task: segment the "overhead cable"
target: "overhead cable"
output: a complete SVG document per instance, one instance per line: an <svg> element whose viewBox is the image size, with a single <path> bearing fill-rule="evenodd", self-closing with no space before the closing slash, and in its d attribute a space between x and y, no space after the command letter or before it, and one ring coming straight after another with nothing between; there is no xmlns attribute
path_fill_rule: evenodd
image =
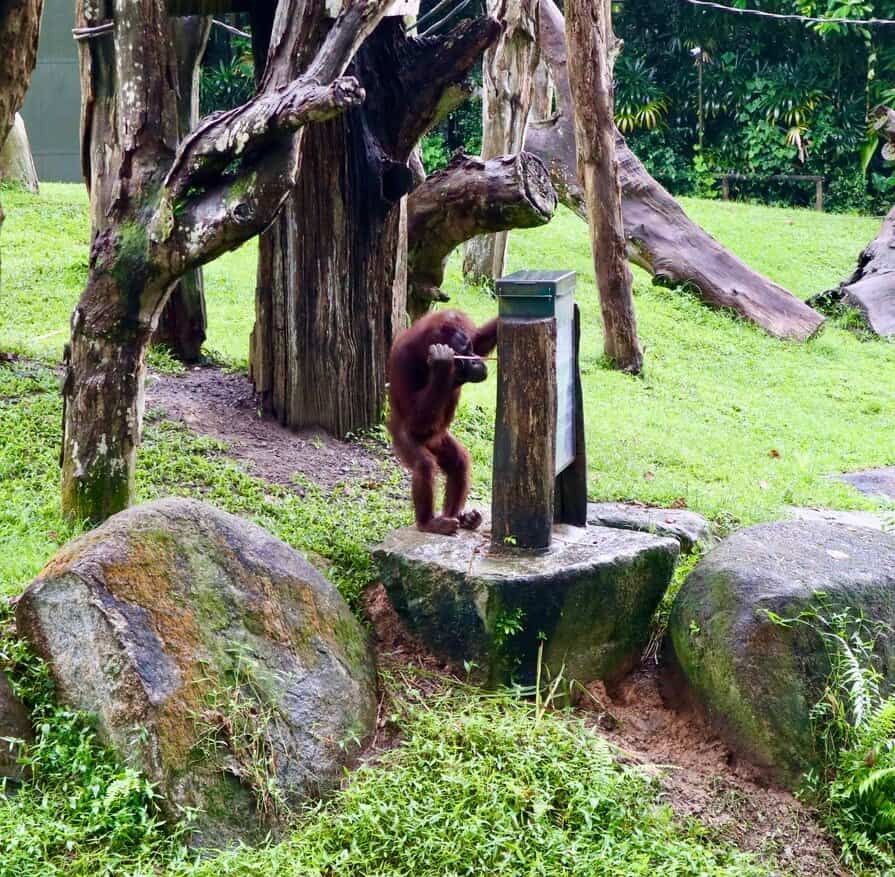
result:
<svg viewBox="0 0 895 877"><path fill-rule="evenodd" d="M817 24L843 24L867 26L895 26L895 20L891 19L873 18L861 19L837 17L814 17L797 14L777 13L754 9L733 7L708 0L683 0L688 4L696 6L715 9L724 12L780 20L794 21Z"/></svg>

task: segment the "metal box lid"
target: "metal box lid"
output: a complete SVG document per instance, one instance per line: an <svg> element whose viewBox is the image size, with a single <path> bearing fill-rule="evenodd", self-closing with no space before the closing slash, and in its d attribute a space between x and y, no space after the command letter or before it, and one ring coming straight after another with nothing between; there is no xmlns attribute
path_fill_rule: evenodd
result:
<svg viewBox="0 0 895 877"><path fill-rule="evenodd" d="M522 270L501 278L496 283L496 291L499 301L499 315L505 317L545 317L556 316L556 301L574 293L577 276L575 272L570 270L541 271L535 270Z"/></svg>

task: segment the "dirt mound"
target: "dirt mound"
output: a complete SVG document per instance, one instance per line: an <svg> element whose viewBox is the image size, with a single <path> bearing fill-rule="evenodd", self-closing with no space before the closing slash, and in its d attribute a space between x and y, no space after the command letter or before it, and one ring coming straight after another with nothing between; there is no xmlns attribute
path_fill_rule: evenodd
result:
<svg viewBox="0 0 895 877"><path fill-rule="evenodd" d="M849 875L841 866L830 840L804 806L788 792L768 785L763 776L746 762L738 761L729 748L715 735L699 713L680 698L678 678L662 665L651 660L608 691L601 683L592 683L580 704L607 739L621 750L622 757L656 775L667 801L678 816L695 818L741 848L786 868L788 873L806 877Z"/></svg>

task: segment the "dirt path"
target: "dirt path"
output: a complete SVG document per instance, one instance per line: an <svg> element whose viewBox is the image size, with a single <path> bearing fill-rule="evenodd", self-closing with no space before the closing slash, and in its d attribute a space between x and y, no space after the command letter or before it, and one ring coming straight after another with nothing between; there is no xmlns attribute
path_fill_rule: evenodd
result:
<svg viewBox="0 0 895 877"><path fill-rule="evenodd" d="M153 374L147 383L146 410L161 409L166 419L183 423L197 433L215 438L229 445L229 455L243 463L250 473L273 483L295 487L296 479L306 478L328 489L348 480L365 482L381 480L382 468L394 463L385 443L371 439L349 442L336 440L321 431L309 430L293 432L259 411L252 385L245 375L224 372L217 368L201 366L189 369L184 375Z"/></svg>
<svg viewBox="0 0 895 877"><path fill-rule="evenodd" d="M620 750L622 760L639 765L656 776L666 801L681 818L693 817L740 847L801 877L836 877L850 873L840 867L830 841L808 812L790 793L766 786L749 766L738 762L695 712L678 708L669 676L652 660L609 692L597 682L580 706L594 726ZM259 413L250 381L244 376L222 372L217 368L199 367L181 376L156 375L147 392L147 408L163 409L165 418L183 423L196 432L228 443L229 453L256 476L275 483L296 487L296 477L304 477L330 489L347 480L377 481L383 466L395 465L388 448L382 441L342 442L316 431L293 432ZM366 611L376 632L380 657L386 665L417 664L437 674L449 672L406 632L380 584L368 590ZM384 749L395 743L385 735L373 749Z"/></svg>

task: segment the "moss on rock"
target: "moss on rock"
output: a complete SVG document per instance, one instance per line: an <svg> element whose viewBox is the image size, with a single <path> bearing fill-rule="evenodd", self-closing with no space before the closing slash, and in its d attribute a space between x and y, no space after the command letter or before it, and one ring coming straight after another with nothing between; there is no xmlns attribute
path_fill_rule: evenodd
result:
<svg viewBox="0 0 895 877"><path fill-rule="evenodd" d="M64 547L23 595L17 607L17 626L50 665L62 701L96 714L101 735L157 784L172 815L185 807L200 810L197 843L215 844L265 833L277 813L264 804L271 788L288 804L338 783L350 753L337 743L370 733L375 719L375 673L367 637L339 594L302 556L258 527L193 500L170 499L134 508L110 519L105 525Z"/></svg>

